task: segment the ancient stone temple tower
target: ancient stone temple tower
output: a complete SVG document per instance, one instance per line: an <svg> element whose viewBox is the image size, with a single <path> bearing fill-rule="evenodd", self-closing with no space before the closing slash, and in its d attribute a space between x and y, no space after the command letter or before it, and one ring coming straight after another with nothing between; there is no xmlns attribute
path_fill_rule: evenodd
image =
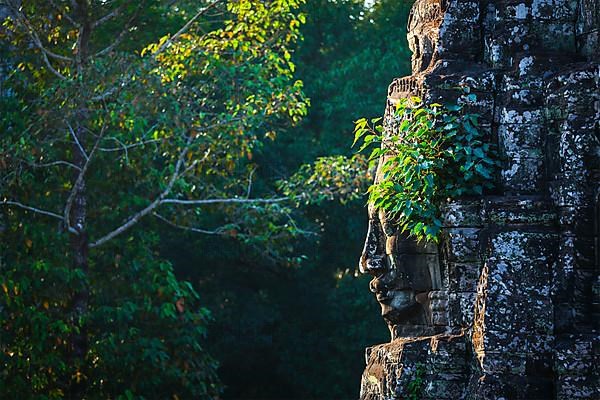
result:
<svg viewBox="0 0 600 400"><path fill-rule="evenodd" d="M395 79L389 88L384 127L394 130L393 107L397 99L417 94L427 102L462 103L467 111L481 115L480 127L498 147L503 164L496 177L496 189L477 198L463 198L444 205L444 236L440 245L418 244L398 233L393 222L371 207L369 211L370 222L360 268L374 277L369 288L376 294L391 333L391 342L366 349L367 364L361 384L361 400L406 399L420 387L421 397L429 399L600 399L600 117L600 1L592 0L416 0L409 19L408 38L412 53L412 76Z"/></svg>

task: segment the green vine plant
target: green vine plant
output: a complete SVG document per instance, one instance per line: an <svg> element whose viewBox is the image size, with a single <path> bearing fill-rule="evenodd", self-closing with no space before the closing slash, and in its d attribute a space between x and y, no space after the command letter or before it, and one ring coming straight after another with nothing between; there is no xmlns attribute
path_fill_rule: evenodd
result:
<svg viewBox="0 0 600 400"><path fill-rule="evenodd" d="M413 379L408 383L407 388L407 400L418 400L422 399L424 388L424 383L425 367L421 364L417 364L414 375Z"/></svg>
<svg viewBox="0 0 600 400"><path fill-rule="evenodd" d="M464 113L460 105L445 106L435 103L427 105L418 96L398 101L395 111L393 129L384 129L378 117L370 121L364 118L355 122L355 137L353 146L362 141L359 153L367 151L374 144L380 144L370 152L369 161L373 164L379 160L379 168L375 183L368 188L369 201L377 209L385 212L398 223L399 229L420 241L438 242L442 225L440 205L447 201L463 196L483 195L484 190L493 188L493 177L495 169L499 164L494 146L487 142L480 128L477 114Z"/></svg>

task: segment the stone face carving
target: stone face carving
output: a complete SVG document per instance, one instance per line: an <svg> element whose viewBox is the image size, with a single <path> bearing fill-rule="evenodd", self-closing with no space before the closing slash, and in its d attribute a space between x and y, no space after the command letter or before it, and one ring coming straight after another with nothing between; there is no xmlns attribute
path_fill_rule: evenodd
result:
<svg viewBox="0 0 600 400"><path fill-rule="evenodd" d="M600 399L600 121L600 5L598 0L461 0L453 1L417 0L409 19L408 38L413 54L413 75L393 80L388 92L384 122L385 130L394 129L393 107L400 98L418 95L428 102L461 103L468 112L480 114L480 127L497 146L503 163L496 178L496 190L478 198L459 199L444 205L444 234L439 246L421 245L397 233L393 221L370 207L367 239L359 262L361 271L374 276L370 286L381 306L382 316L390 328L391 342L367 348L367 364L361 386L361 399L406 399L409 383L423 370L423 399Z"/></svg>
<svg viewBox="0 0 600 400"><path fill-rule="evenodd" d="M417 336L435 333L433 316L438 312L440 303L440 294L436 293L441 289L441 273L437 245L419 243L397 232L385 229L377 212L371 206L367 238L360 262L360 272L371 274L374 278L370 283L370 289L375 295L381 307L382 316L388 325L393 337Z"/></svg>
<svg viewBox="0 0 600 400"><path fill-rule="evenodd" d="M416 1L409 15L407 27L408 31L407 37L410 48L413 54L411 59L413 73L425 71L433 63L438 41L439 28L443 18L443 13L445 6L445 0L428 0L424 1Z"/></svg>

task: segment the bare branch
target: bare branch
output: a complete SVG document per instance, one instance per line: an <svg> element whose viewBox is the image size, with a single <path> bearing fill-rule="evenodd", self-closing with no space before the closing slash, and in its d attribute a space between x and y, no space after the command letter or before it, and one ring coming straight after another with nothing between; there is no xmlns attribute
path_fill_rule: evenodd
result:
<svg viewBox="0 0 600 400"><path fill-rule="evenodd" d="M121 147L113 148L109 149L99 148L100 151L108 152L115 151L119 151L123 150L125 153L125 159L127 163L129 163L128 152L128 146L118 139L113 137L109 137L111 138L106 138L116 141L119 145L120 143Z"/></svg>
<svg viewBox="0 0 600 400"><path fill-rule="evenodd" d="M104 23L117 16L120 14L127 3L124 3L109 13L92 23L92 29L93 29Z"/></svg>
<svg viewBox="0 0 600 400"><path fill-rule="evenodd" d="M256 168L255 168L253 169L252 169L250 173L249 173L247 189L246 198L249 198L251 193L252 185L252 181L253 175L256 170Z"/></svg>
<svg viewBox="0 0 600 400"><path fill-rule="evenodd" d="M305 236L316 236L320 235L317 232L309 231L302 229L298 227L295 221L290 214L284 211L283 214L288 218L288 222L290 223L297 233L298 233Z"/></svg>
<svg viewBox="0 0 600 400"><path fill-rule="evenodd" d="M178 31L161 45L154 54L154 56L158 55L174 42L177 38L188 30L194 21L211 9L215 7L215 6L224 0L216 0L211 4L207 6L202 9L197 13Z"/></svg>
<svg viewBox="0 0 600 400"><path fill-rule="evenodd" d="M1 204L17 206L17 207L48 216L61 220L63 220L63 217L61 215L34 207L26 205L22 203L14 201L11 201L4 199Z"/></svg>
<svg viewBox="0 0 600 400"><path fill-rule="evenodd" d="M89 160L89 155L88 157L87 153L79 141L72 127L69 122L65 120L65 122L68 127L71 134L74 139L76 144L77 144L80 151L86 160Z"/></svg>
<svg viewBox="0 0 600 400"><path fill-rule="evenodd" d="M91 101L96 102L104 101L105 100L115 93L118 87L116 86L109 89L105 92L99 95L95 96L91 98Z"/></svg>
<svg viewBox="0 0 600 400"><path fill-rule="evenodd" d="M35 163L27 162L27 164L35 168L44 168L59 165L63 165L79 170L81 170L81 168L74 164L69 162L60 160L61 161L57 161L45 163Z"/></svg>
<svg viewBox="0 0 600 400"><path fill-rule="evenodd" d="M135 18L138 14L139 8L127 23L123 29L112 43L103 49L94 54L93 57L100 57L110 52L123 41L123 40L131 27L131 23Z"/></svg>
<svg viewBox="0 0 600 400"><path fill-rule="evenodd" d="M88 157L86 154L86 161L84 165L81 169L75 182L65 205L63 216L65 223L69 229L71 229L70 222L70 215L71 209L77 193L80 189L94 153L96 151L106 129L106 125L104 125ZM73 131L73 135L76 140L81 150L83 150L76 136Z"/></svg>
<svg viewBox="0 0 600 400"><path fill-rule="evenodd" d="M47 53L42 52L42 56L45 63L50 71L61 80L66 80L67 78L52 66L46 54Z"/></svg>
<svg viewBox="0 0 600 400"><path fill-rule="evenodd" d="M212 235L221 235L225 232L225 227L220 227L213 230L206 230L198 228L179 225L174 223L161 215L157 213L153 213L154 216L171 226L180 229L193 232Z"/></svg>
<svg viewBox="0 0 600 400"><path fill-rule="evenodd" d="M99 147L98 149L99 151L108 152L123 151L127 152L127 150L132 148L141 146L152 143L161 142L161 139L156 139L148 140L127 145L122 142L119 140L113 137L108 137L110 138L105 138L108 139L113 140L120 144L120 147L106 148Z"/></svg>
<svg viewBox="0 0 600 400"><path fill-rule="evenodd" d="M46 55L61 61L69 62L69 63L74 61L74 59L70 57L60 55L51 51L47 49L42 45L41 41L37 35L38 34L33 31L32 32L32 36L37 47Z"/></svg>
<svg viewBox="0 0 600 400"><path fill-rule="evenodd" d="M82 77L82 47L81 45L83 37L83 33L86 28L85 25L78 30L76 44L75 43L76 55L75 53L76 61L77 75Z"/></svg>
<svg viewBox="0 0 600 400"><path fill-rule="evenodd" d="M179 174L180 177L184 175L188 172L194 168L199 164L205 162L209 155L210 155L211 151L209 148L205 153L201 160L195 160Z"/></svg>
<svg viewBox="0 0 600 400"><path fill-rule="evenodd" d="M35 207L29 206L19 202L11 201L4 199L0 204L18 207L38 214L44 215L58 219L64 222L63 216L59 215L59 214L41 209ZM69 232L74 233L78 232L72 228L69 228Z"/></svg>
<svg viewBox="0 0 600 400"><path fill-rule="evenodd" d="M155 209L160 203L160 197L155 200L149 205L145 208L140 211L129 218L124 224L110 232L96 241L90 244L90 249L101 245L105 243L124 232L139 222L140 219L147 215Z"/></svg>
<svg viewBox="0 0 600 400"><path fill-rule="evenodd" d="M50 0L50 2L55 9L59 12L60 12L62 17L63 15L70 23L76 27L80 27L80 25L72 19L72 18L65 10L61 8L52 0Z"/></svg>
<svg viewBox="0 0 600 400"><path fill-rule="evenodd" d="M42 43L39 36L27 18L23 11L22 7L18 6L14 4L7 5L10 7L12 15L15 16L20 25L24 27L30 37L33 41L36 47L41 50L44 55L63 61L69 62L73 62L75 60L73 58L61 55L53 52L47 49Z"/></svg>
<svg viewBox="0 0 600 400"><path fill-rule="evenodd" d="M186 156L192 143L193 137L189 136L185 146L182 150L179 155L173 172L166 187L160 195L146 207L131 216L120 226L90 244L91 248L97 247L109 241L124 232L138 223L142 218L151 213L158 207L163 204L201 205L204 204L229 203L274 203L292 199L287 197L264 199L245 199L241 198L219 199L191 200L165 199L170 193L177 179L182 176L188 171L200 162L205 161L210 153L208 150L201 160L197 160L182 171Z"/></svg>
<svg viewBox="0 0 600 400"><path fill-rule="evenodd" d="M229 204L233 203L238 204L277 203L288 201L294 199L291 197L279 197L275 198L257 198L253 199L245 198L231 198L209 199L188 200L170 199L164 199L161 204L195 205L218 204Z"/></svg>
<svg viewBox="0 0 600 400"><path fill-rule="evenodd" d="M125 223L102 237L93 243L90 244L90 249L101 245L105 243L124 232L139 222L140 219L152 212L161 204L163 200L171 191L177 179L180 175L180 172L193 137L189 136L186 145L179 155L175 167L174 171L166 187L158 197L147 206L127 219Z"/></svg>

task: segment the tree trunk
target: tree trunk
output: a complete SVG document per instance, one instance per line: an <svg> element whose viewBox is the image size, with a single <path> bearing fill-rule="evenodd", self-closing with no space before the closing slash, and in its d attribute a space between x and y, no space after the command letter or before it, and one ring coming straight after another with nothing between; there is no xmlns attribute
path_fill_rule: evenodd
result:
<svg viewBox="0 0 600 400"><path fill-rule="evenodd" d="M88 281L89 263L89 248L86 219L87 210L86 187L85 177L78 179L79 171L83 171L88 159L85 151L86 141L86 127L89 116L85 96L83 72L87 61L91 26L89 22L87 0L76 0L77 6L75 10L80 26L78 45L76 49L76 75L82 87L81 94L77 101L75 117L76 123L74 131L73 164L78 166L80 170L76 173L73 203L68 218L70 225L78 232L72 235L70 243L73 259L73 270L79 270L82 278L79 285L72 295L71 312L72 334L71 338L70 357L73 374L69 390L71 399L84 399L87 389L87 378L85 374L85 359L89 348L87 336L86 315L88 311L90 290Z"/></svg>
<svg viewBox="0 0 600 400"><path fill-rule="evenodd" d="M80 284L73 293L72 298L71 311L72 331L70 357L74 374L72 378L70 390L72 399L84 399L86 385L83 370L86 355L88 350L87 331L85 320L88 309L89 294L88 275L89 264L88 257L89 249L86 220L87 206L85 189L86 189L85 178L80 180L77 186L69 219L71 225L78 232L71 237L71 248L73 259L73 270L79 270L82 278ZM75 130L75 135L82 147L85 142L85 130L81 123L85 121L86 114L85 110L81 109L78 116L80 121ZM83 169L87 160L85 155L76 143L74 153L74 164Z"/></svg>

